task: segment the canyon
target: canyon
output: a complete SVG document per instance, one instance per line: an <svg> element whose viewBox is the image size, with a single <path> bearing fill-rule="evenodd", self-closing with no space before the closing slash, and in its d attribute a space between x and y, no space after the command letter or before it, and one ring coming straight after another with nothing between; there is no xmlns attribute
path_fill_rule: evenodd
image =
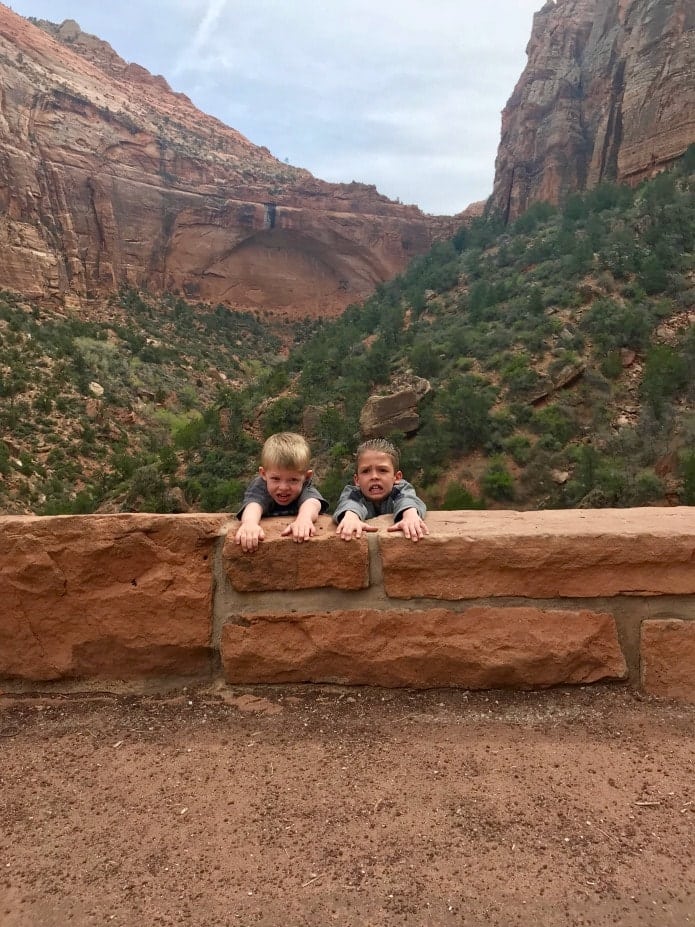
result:
<svg viewBox="0 0 695 927"><path fill-rule="evenodd" d="M24 19L0 3L0 239L3 249L0 285L32 298L84 306L124 288L179 295L188 300L297 318L334 316L404 269L411 260L482 211L480 202L458 216L432 216L379 194L374 186L362 183L330 184L280 160L215 118L199 111L185 95L172 91L165 79L121 58L106 41L83 32L73 19L60 24ZM503 112L494 183L488 207L510 222L540 199L556 204L569 194L608 181L636 183L674 162L695 139L695 9L689 0L549 0L534 17L527 64Z"/></svg>
<svg viewBox="0 0 695 927"><path fill-rule="evenodd" d="M393 202L365 183L329 184L281 161L218 120L199 111L185 95L173 92L164 79L120 58L107 43L84 32L70 19L60 25L26 20L0 4L0 240L3 250L0 285L31 297L83 305L127 287L246 310L286 313L291 317L331 316L368 295L377 283L393 277L437 239L451 236L462 220L425 215L416 207Z"/></svg>

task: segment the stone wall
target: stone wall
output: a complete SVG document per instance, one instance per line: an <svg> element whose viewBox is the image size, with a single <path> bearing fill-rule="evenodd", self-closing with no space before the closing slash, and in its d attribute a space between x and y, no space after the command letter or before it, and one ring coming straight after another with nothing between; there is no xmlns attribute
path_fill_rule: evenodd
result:
<svg viewBox="0 0 695 927"><path fill-rule="evenodd" d="M149 687L221 678L232 684L325 683L357 685L526 689L607 681L624 682L655 695L695 701L695 510L684 507L534 512L430 512L430 536L415 544L386 529L355 542L339 540L329 517L319 519L317 538L300 545L279 536L288 519L268 520L265 540L257 552L245 553L233 543L236 522L226 514L157 515L141 514L48 517L0 516L0 677L4 691L48 686L69 688L122 681ZM392 520L386 516L374 523L385 529Z"/></svg>

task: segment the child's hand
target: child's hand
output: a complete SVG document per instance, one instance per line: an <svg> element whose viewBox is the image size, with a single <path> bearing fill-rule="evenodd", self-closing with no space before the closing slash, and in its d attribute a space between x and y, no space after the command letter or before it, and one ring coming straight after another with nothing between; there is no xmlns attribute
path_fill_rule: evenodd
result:
<svg viewBox="0 0 695 927"><path fill-rule="evenodd" d="M404 511L403 516L400 521L395 523L386 530L392 532L401 530L404 536L416 542L424 536L430 533L425 521L418 515L416 508L409 508Z"/></svg>
<svg viewBox="0 0 695 927"><path fill-rule="evenodd" d="M240 545L244 551L252 551L258 548L259 542L265 539L264 532L260 525L252 523L246 524L242 523L235 535L235 543Z"/></svg>
<svg viewBox="0 0 695 927"><path fill-rule="evenodd" d="M291 535L295 542L300 543L307 540L316 534L316 527L312 518L308 515L304 515L300 514L295 520L282 531L281 536L285 537Z"/></svg>
<svg viewBox="0 0 695 927"><path fill-rule="evenodd" d="M369 525L362 521L356 513L352 512L346 512L336 528L336 534L344 540L349 541L354 537L358 539L362 536L363 532L374 532L378 531L378 527Z"/></svg>

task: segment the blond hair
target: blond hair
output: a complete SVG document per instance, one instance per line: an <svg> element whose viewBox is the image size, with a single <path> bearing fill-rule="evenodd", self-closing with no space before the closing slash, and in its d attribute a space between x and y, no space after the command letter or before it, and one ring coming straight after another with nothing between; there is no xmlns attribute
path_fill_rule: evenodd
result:
<svg viewBox="0 0 695 927"><path fill-rule="evenodd" d="M304 437L298 434L289 432L281 432L270 436L264 443L261 454L261 465L265 468L274 467L294 471L306 471L310 466L311 452L308 444Z"/></svg>
<svg viewBox="0 0 695 927"><path fill-rule="evenodd" d="M371 451L383 453L387 454L391 459L395 471L399 470L400 453L394 444L383 438L375 438L364 441L357 447L355 455L356 462L359 463L360 457L365 453Z"/></svg>

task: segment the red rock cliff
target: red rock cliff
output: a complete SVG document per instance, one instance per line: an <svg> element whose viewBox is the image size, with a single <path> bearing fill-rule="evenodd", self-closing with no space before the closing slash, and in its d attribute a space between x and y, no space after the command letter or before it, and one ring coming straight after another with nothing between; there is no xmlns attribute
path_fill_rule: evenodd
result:
<svg viewBox="0 0 695 927"><path fill-rule="evenodd" d="M601 181L636 182L665 167L679 157L695 139L695 2L691 0L550 0L534 17L532 33L527 49L528 63L503 113L501 137L491 204L512 220L538 199L557 203L566 193L594 186Z"/></svg>
<svg viewBox="0 0 695 927"><path fill-rule="evenodd" d="M453 218L426 216L415 207L397 204L380 195L373 186L328 184L278 160L233 129L198 111L186 96L172 92L165 80L121 59L107 43L81 32L76 22L32 24L0 4L0 285L35 297L56 296L97 297L127 284L155 292L174 291L193 299L249 308L284 310L297 315L331 314L369 293L377 282L395 276L413 256L428 249L434 239L452 234L458 224Z"/></svg>

